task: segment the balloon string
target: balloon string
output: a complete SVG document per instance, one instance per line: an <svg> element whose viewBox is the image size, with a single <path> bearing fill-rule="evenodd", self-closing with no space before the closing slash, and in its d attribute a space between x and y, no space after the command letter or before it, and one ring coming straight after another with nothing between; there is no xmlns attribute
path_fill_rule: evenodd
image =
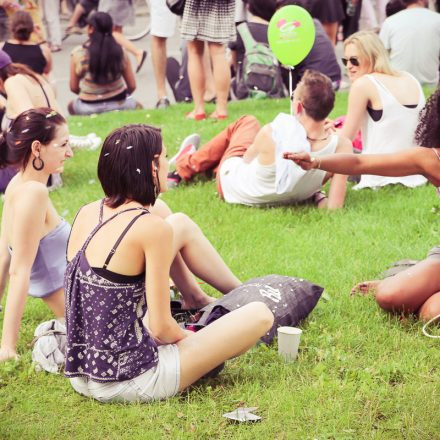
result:
<svg viewBox="0 0 440 440"><path fill-rule="evenodd" d="M292 100L293 86L293 72L294 68L293 66L289 66L289 96L290 100ZM290 108L292 116L293 114L293 108L291 104Z"/></svg>

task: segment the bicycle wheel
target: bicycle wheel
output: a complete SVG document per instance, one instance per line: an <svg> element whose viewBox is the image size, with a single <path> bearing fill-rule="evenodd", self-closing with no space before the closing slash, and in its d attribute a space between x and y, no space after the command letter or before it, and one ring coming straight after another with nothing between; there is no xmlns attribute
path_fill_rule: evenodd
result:
<svg viewBox="0 0 440 440"><path fill-rule="evenodd" d="M135 21L133 25L127 25L123 27L123 33L128 40L132 41L136 41L144 37L150 33L150 6L148 0L134 0L135 4Z"/></svg>

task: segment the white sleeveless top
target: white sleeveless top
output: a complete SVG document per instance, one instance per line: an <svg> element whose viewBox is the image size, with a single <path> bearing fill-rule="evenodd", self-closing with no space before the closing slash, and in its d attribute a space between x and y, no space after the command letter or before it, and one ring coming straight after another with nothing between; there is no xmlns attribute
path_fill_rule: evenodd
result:
<svg viewBox="0 0 440 440"><path fill-rule="evenodd" d="M420 111L425 106L425 98L421 87L419 83L412 75L405 73L417 83L419 90L419 99L416 108L409 108L402 105L380 81L373 75L366 75L367 78L375 85L379 95L383 110L381 119L375 123L366 110L362 128L363 153L368 154L382 154L399 152L414 146L414 137ZM352 189L360 189L368 187L378 187L398 183L410 187L415 187L426 183L427 179L421 175L417 175L401 177L390 177L367 175L363 175L359 184Z"/></svg>
<svg viewBox="0 0 440 440"><path fill-rule="evenodd" d="M294 203L303 201L309 198L317 191L321 189L323 180L326 175L325 171L316 169L306 172L294 163L283 158L282 151L286 148L280 148L276 139L284 139L279 136L278 129L282 129L281 125L292 123L291 119L283 117L283 124L272 124L272 136L276 145L276 163L269 165L261 165L256 157L251 163L245 163L242 157L231 157L223 163L219 171L221 187L225 201L231 203L249 205L273 205ZM277 184L279 169L277 164L280 160L290 165L287 171L291 175L293 184L284 192L280 192ZM313 153L313 156L320 156L334 153L338 144L338 135L332 135L327 145L322 149Z"/></svg>

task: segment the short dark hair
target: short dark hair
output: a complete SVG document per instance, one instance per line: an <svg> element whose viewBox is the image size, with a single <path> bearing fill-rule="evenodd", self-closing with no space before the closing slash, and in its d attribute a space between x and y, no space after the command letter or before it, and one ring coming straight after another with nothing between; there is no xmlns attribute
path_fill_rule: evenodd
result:
<svg viewBox="0 0 440 440"><path fill-rule="evenodd" d="M18 11L13 14L11 21L11 30L14 38L20 41L28 41L34 29L34 24L31 16L28 12L24 11Z"/></svg>
<svg viewBox="0 0 440 440"><path fill-rule="evenodd" d="M335 93L330 78L324 74L317 71L307 69L304 74L299 85L301 87L300 92L300 98L307 115L316 121L322 121L328 116L334 107L335 97Z"/></svg>
<svg viewBox="0 0 440 440"><path fill-rule="evenodd" d="M276 6L275 0L247 0L248 8L250 13L255 16L259 17L269 22L275 12Z"/></svg>
<svg viewBox="0 0 440 440"><path fill-rule="evenodd" d="M310 0L276 0L276 8L279 9L282 7L292 5L299 6L305 9L310 13L311 9L311 7Z"/></svg>
<svg viewBox="0 0 440 440"><path fill-rule="evenodd" d="M32 143L37 140L44 145L48 144L56 137L56 128L61 125L67 123L62 115L55 111L49 108L34 108L21 113L14 119L6 132L0 136L0 168L12 165L25 168L28 162L32 152Z"/></svg>
<svg viewBox="0 0 440 440"><path fill-rule="evenodd" d="M160 191L157 176L153 175L152 168L153 161L158 164L158 156L162 151L162 138L160 129L146 124L131 124L116 129L109 134L103 144L98 163L98 177L106 197L106 204L114 209L127 201L136 201L143 205L153 205Z"/></svg>
<svg viewBox="0 0 440 440"><path fill-rule="evenodd" d="M402 0L391 0L387 2L385 10L386 16L387 17L391 16L398 12L405 9L406 7Z"/></svg>

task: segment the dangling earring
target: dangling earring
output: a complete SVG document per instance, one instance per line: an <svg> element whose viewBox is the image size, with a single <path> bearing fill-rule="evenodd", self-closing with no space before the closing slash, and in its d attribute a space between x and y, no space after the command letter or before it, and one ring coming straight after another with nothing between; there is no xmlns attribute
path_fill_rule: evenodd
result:
<svg viewBox="0 0 440 440"><path fill-rule="evenodd" d="M155 176L154 187L154 191L156 200L160 193L160 183L158 175L158 169L156 166L154 169Z"/></svg>
<svg viewBox="0 0 440 440"><path fill-rule="evenodd" d="M35 170L39 171L43 169L44 167L44 161L39 157L34 157L34 158L32 161L32 165ZM38 160L38 165L37 163Z"/></svg>

